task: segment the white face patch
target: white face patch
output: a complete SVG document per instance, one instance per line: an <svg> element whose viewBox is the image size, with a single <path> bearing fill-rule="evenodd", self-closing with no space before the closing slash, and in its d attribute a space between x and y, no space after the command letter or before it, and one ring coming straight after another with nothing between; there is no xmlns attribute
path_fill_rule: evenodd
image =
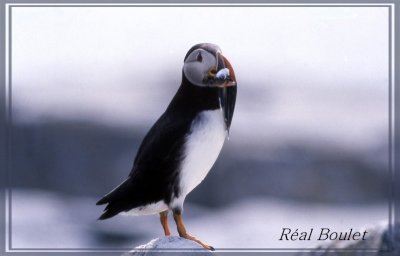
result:
<svg viewBox="0 0 400 256"><path fill-rule="evenodd" d="M177 198L173 198L170 206L172 209L176 207L181 208L187 194L200 184L206 176L215 162L223 146L227 132L226 131L222 111L219 109L215 110L203 111L193 120L191 127L191 133L186 138L185 148L184 151L186 153L180 167L180 181L179 186L181 190L181 195Z"/></svg>
<svg viewBox="0 0 400 256"><path fill-rule="evenodd" d="M185 62L183 67L183 71L188 80L193 84L199 86L208 86L204 81L207 76L210 69L216 68L217 62L216 58L210 53L202 49L199 49L192 52L187 58Z"/></svg>

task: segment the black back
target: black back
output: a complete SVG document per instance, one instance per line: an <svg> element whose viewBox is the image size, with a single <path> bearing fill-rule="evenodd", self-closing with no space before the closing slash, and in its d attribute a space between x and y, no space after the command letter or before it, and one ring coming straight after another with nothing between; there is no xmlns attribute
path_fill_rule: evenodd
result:
<svg viewBox="0 0 400 256"><path fill-rule="evenodd" d="M190 131L190 127L192 122L198 113L205 110L211 110L219 108L218 92L218 88L208 87L201 87L192 85L183 74L182 83L176 94L166 110L152 127L144 138L140 146L134 161L133 167L127 180L100 200L97 204L109 203L100 219L104 219L112 217L122 211L126 211L131 209L162 200L168 205L172 198L180 196L179 179L179 166L181 161L184 156L183 147L186 137Z"/></svg>

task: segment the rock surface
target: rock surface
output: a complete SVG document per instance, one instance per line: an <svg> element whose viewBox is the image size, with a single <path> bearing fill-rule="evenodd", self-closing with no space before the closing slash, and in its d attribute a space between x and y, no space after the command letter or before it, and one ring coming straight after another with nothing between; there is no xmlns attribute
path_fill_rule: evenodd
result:
<svg viewBox="0 0 400 256"><path fill-rule="evenodd" d="M160 255L160 251L162 254L179 255L188 255L188 253L196 254L194 255L199 256L211 256L215 255L210 251L206 250L198 244L190 240L185 239L177 236L170 236L166 237L158 238L152 240L148 243L137 247L131 251L123 254L122 256L151 256Z"/></svg>

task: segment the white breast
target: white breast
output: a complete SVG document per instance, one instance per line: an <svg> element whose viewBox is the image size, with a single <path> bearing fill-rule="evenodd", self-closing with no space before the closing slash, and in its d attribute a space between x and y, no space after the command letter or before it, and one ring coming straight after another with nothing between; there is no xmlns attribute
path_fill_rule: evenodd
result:
<svg viewBox="0 0 400 256"><path fill-rule="evenodd" d="M181 206L187 194L195 188L204 179L216 160L221 150L227 133L225 127L222 111L218 109L214 110L201 112L193 121L191 125L190 132L186 139L185 147L184 151L186 155L185 155L180 168L180 183L181 195L177 198L173 200L172 205Z"/></svg>

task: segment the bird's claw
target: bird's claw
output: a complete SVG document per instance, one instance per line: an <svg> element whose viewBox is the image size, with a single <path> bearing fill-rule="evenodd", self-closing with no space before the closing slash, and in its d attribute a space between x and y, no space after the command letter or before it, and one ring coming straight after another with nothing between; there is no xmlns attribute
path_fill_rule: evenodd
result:
<svg viewBox="0 0 400 256"><path fill-rule="evenodd" d="M187 234L180 234L180 237L182 237L186 239L191 240L199 244L204 248L208 250L213 251L215 250L215 248L202 242L202 241L193 236L190 235L186 233Z"/></svg>

